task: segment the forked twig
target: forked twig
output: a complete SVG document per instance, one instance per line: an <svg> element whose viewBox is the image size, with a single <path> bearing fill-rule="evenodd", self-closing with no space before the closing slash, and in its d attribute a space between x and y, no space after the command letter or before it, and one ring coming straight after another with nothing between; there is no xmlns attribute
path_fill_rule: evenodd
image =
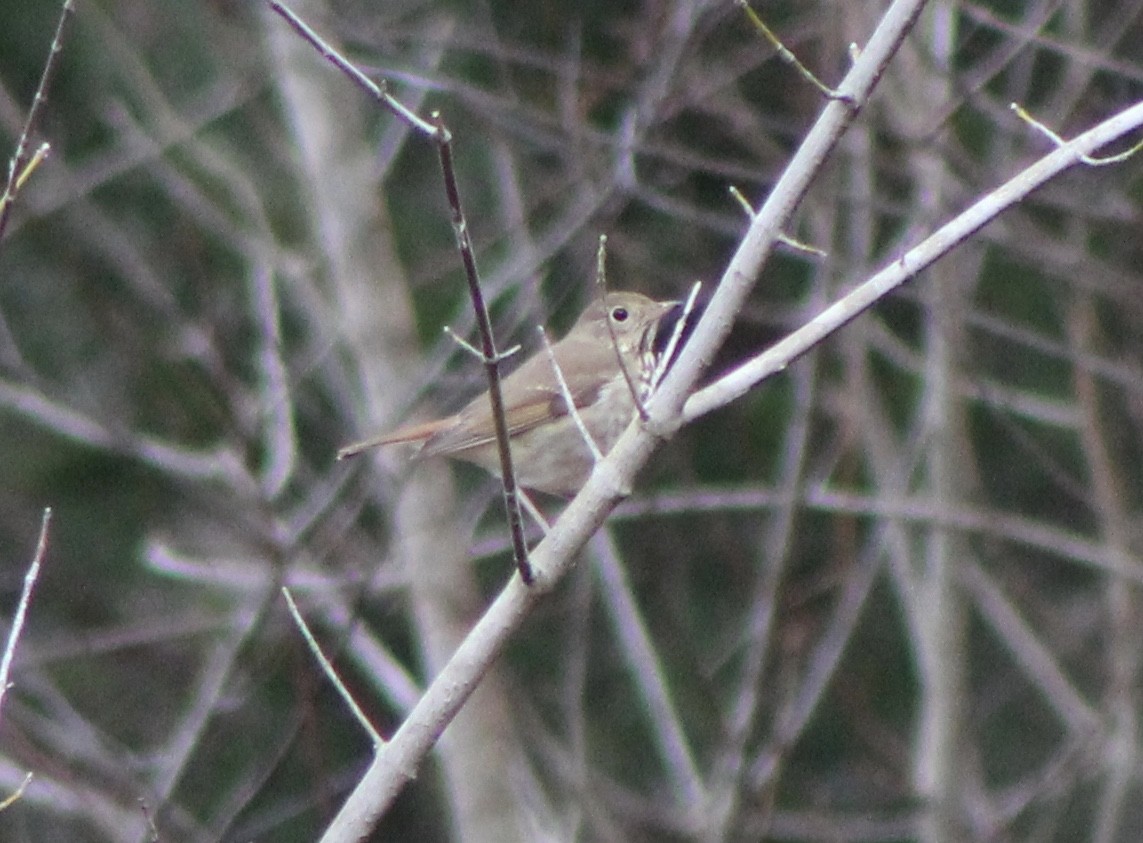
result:
<svg viewBox="0 0 1143 843"><path fill-rule="evenodd" d="M505 506L513 543L516 567L523 581L530 585L534 579L523 529L523 522L510 446L509 433L502 393L499 366L501 356L497 351L490 318L480 284L473 247L461 201L453 163L450 136L439 113L434 111L433 119L438 131L434 138L437 145L452 222L481 336L483 358L489 386L489 394L498 447Z"/></svg>
<svg viewBox="0 0 1143 843"><path fill-rule="evenodd" d="M784 244L799 251L819 257L825 257L828 253L821 249L810 245L783 233L779 233L777 239ZM736 186L732 185L727 190L738 203L748 218L752 221L757 213L749 201Z"/></svg>
<svg viewBox="0 0 1143 843"><path fill-rule="evenodd" d="M1058 147L1062 147L1068 144L1066 140L1047 126L1033 117L1028 111L1014 101L1010 106L1011 110L1015 112L1019 118L1047 137ZM1097 157L1085 154L1079 156L1079 160L1084 164L1095 167L1121 163L1143 150L1143 139L1125 151L1119 154L1102 157Z"/></svg>
<svg viewBox="0 0 1143 843"><path fill-rule="evenodd" d="M450 326L446 325L442 330L448 337L464 350L477 359L483 361L484 357L483 353L471 343L455 332ZM503 351L499 352L499 360L502 361L507 359L519 352L521 347L518 343Z"/></svg>
<svg viewBox="0 0 1143 843"><path fill-rule="evenodd" d="M873 276L832 304L796 331L707 385L687 395L682 413L682 423L688 423L744 394L765 378L786 367L828 335L856 318L893 290L908 281L995 218L1003 210L1012 206L1055 176L1079 163L1088 163L1093 151L1143 126L1143 106L1141 102L1089 129L1030 166L958 214L922 241L876 272Z"/></svg>

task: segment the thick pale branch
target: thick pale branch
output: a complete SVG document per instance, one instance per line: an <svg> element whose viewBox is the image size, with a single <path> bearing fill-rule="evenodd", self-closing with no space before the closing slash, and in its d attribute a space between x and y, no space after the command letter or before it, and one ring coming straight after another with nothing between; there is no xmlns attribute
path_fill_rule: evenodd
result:
<svg viewBox="0 0 1143 843"><path fill-rule="evenodd" d="M689 422L740 397L764 379L782 370L828 335L842 327L978 231L1002 212L1016 204L1051 179L1081 162L1085 156L1143 126L1143 102L1103 122L1040 160L956 217L916 247L910 250L796 332L690 397L682 411L682 422Z"/></svg>
<svg viewBox="0 0 1143 843"><path fill-rule="evenodd" d="M744 300L764 260L822 163L867 97L924 4L919 0L900 0L892 6L839 90L847 99L831 101L755 219L696 331L649 406L650 422L633 422L605 461L597 465L585 487L565 511L555 527L530 556L535 579L531 590L514 576L387 745L377 756L323 837L325 843L362 839L417 770L421 761L540 596L548 591L574 565L574 556L604 520L620 496L619 490L631 481L652 452L659 438L644 427L667 433L678 426L682 402L728 332L733 314Z"/></svg>

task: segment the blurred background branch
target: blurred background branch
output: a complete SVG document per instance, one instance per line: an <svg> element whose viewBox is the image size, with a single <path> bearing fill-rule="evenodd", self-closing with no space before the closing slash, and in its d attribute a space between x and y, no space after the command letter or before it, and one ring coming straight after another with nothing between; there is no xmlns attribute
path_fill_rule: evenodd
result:
<svg viewBox="0 0 1143 843"><path fill-rule="evenodd" d="M0 818L3 840L140 841L151 833L179 841L316 839L366 765L371 749L293 630L278 592L285 583L371 721L390 735L509 573L511 557L495 483L480 473L383 454L352 468L332 461L337 447L367 431L458 406L482 389L480 369L439 331L444 323L471 339L472 323L433 150L367 101L257 4L79 3L35 138L53 148L14 204L0 256L0 419L6 478L0 493L5 607L15 606L44 505L53 506L52 545L16 656L0 729L0 791L36 777ZM658 454L580 568L542 603L375 834L380 839L467 840L1133 840L1139 823L1139 562L1143 401L1139 162L1075 169L1040 190L780 377L688 427ZM759 206L824 101L757 33L736 3L518 4L311 2L297 8L422 115L439 108L454 134L459 179L498 336L532 351L537 323L565 329L592 294L597 235L607 233L611 287L680 299L695 278L716 279L746 225L730 184ZM1137 3L933 3L784 233L821 251L781 248L748 298L712 376L752 357L1052 147L1008 109L1014 101L1066 138L1143 99L1143 17ZM826 84L838 84L882 12L868 4L823 0L754 6L768 27ZM0 148L15 150L60 8L0 0Z"/></svg>

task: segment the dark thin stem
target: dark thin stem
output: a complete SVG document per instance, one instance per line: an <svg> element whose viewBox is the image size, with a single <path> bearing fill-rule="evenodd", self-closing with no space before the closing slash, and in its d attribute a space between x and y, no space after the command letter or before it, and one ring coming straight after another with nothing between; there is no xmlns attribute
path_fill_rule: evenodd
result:
<svg viewBox="0 0 1143 843"><path fill-rule="evenodd" d="M270 6L304 39L376 101L414 129L437 144L452 223L465 272L481 338L481 352L486 371L499 454L506 511L511 534L516 566L523 581L530 585L534 579L528 556L518 491L509 442L509 436L500 383L499 364L504 357L496 349L491 322L481 289L474 253L456 179L451 147L451 135L438 113L434 112L431 122L420 118L387 92L384 83L376 84L323 39L293 12L277 0L270 0Z"/></svg>
<svg viewBox="0 0 1143 843"><path fill-rule="evenodd" d="M305 40L317 49L323 56L380 104L421 134L432 137L441 129L419 117L400 102L388 93L385 83L375 83L311 28L291 10L277 0L270 0L270 7L278 14Z"/></svg>
<svg viewBox="0 0 1143 843"><path fill-rule="evenodd" d="M534 581L529 559L509 440L509 435L501 389L499 365L502 358L497 352L490 318L479 281L479 276L470 236L460 197L453 161L450 136L439 113L434 111L432 118L437 130L435 134L452 223L477 319L498 447L506 512L511 533L516 566L523 581L529 585Z"/></svg>
<svg viewBox="0 0 1143 843"><path fill-rule="evenodd" d="M58 65L66 24L73 12L74 0L65 0L39 83L18 141L15 153L10 162L7 180L3 194L0 198L0 240L2 240L10 218L12 208L25 176L30 157L31 138L39 121L46 99L51 80Z"/></svg>

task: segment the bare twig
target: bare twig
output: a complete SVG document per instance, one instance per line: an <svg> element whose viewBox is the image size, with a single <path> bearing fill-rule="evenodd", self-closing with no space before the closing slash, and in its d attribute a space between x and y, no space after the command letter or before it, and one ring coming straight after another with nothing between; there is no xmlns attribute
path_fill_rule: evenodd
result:
<svg viewBox="0 0 1143 843"><path fill-rule="evenodd" d="M1054 177L1080 163L1093 151L1143 126L1143 106L1142 102L1119 113L1089 130L1026 169L944 225L921 243L908 251L794 333L728 374L690 396L681 417L681 423L689 422L743 395L763 379L783 369L823 338L854 319L886 295L946 254L1000 214ZM691 340L692 345L700 339L700 332L712 317L711 311L718 299L717 293ZM663 396L670 374L658 395Z"/></svg>
<svg viewBox="0 0 1143 843"><path fill-rule="evenodd" d="M771 639L778 608L779 588L797 544L797 516L800 511L805 475L805 465L809 457L815 390L818 375L815 367L806 366L797 373L793 415L787 430L780 471L782 498L770 519L769 537L759 550L760 573L755 584L742 634L737 646L740 652L735 701L725 718L725 738L716 773L718 811L711 811L712 828L707 829L709 837L724 840L730 838L731 823L738 813L742 793L758 791L746 786L742 779L764 697L774 696L774 689L763 681L765 667L774 657Z"/></svg>
<svg viewBox="0 0 1143 843"><path fill-rule="evenodd" d="M652 391L658 386L671 364L696 303L698 295L702 287L702 281L696 281L692 286L687 298L684 303L681 314L672 331L667 343L657 361L650 383L650 387Z"/></svg>
<svg viewBox="0 0 1143 843"><path fill-rule="evenodd" d="M605 529L594 536L588 550L594 557L594 567L601 584L600 598L610 618L636 687L643 698L648 715L648 723L674 792L684 811L696 819L706 800L706 792L699 769L687 740L676 706L671 697L665 674L621 563L615 541L609 530Z"/></svg>
<svg viewBox="0 0 1143 843"><path fill-rule="evenodd" d="M823 257L828 254L823 250L803 242L783 233L777 237L780 242L798 251L818 257ZM751 222L757 213L745 195L735 186L731 185L727 190L740 206Z"/></svg>
<svg viewBox="0 0 1143 843"><path fill-rule="evenodd" d="M446 325L442 330L449 338L464 350L477 359L483 361L484 357L483 353L476 347L454 331L451 327ZM521 346L518 344L498 353L501 361L508 359L519 351Z"/></svg>
<svg viewBox="0 0 1143 843"><path fill-rule="evenodd" d="M1064 147L1068 142L1045 124L1035 119L1028 111L1018 104L1014 102L1009 106L1019 118L1047 137L1058 147ZM1095 167L1111 165L1121 163L1143 150L1143 139L1125 151L1119 154L1102 157L1096 157L1086 154L1080 155L1079 159L1084 164Z"/></svg>
<svg viewBox="0 0 1143 843"><path fill-rule="evenodd" d="M266 458L259 476L265 496L271 500L280 494L294 473L297 454L297 440L287 367L283 357L280 317L280 305L276 283L272 269L261 260L252 268L250 281L253 312L258 320L261 345L259 359L265 395L263 410L266 416L263 431Z"/></svg>
<svg viewBox="0 0 1143 843"><path fill-rule="evenodd" d="M658 438L668 438L690 415L680 412L695 384L730 331L736 313L740 309L795 207L807 192L814 176L855 116L859 107L868 97L886 65L923 8L924 0L896 0L885 13L868 44L838 89L845 95L828 103L753 220L688 343L688 349L664 379L653 400L652 420L647 426ZM640 465L649 455L653 441L639 442L626 436L617 445L617 459L630 458Z"/></svg>
<svg viewBox="0 0 1143 843"><path fill-rule="evenodd" d="M501 389L499 366L502 356L497 352L489 314L483 296L470 235L461 200L452 157L451 135L438 112L434 112L431 121L423 120L389 94L384 85L376 84L315 32L294 13L277 0L269 0L270 6L326 58L384 107L437 146L452 222L481 336L482 354L489 386L489 393L498 446L505 504L517 570L526 584L530 584L533 579L524 532Z"/></svg>
<svg viewBox="0 0 1143 843"><path fill-rule="evenodd" d="M464 214L453 164L450 137L439 114L434 112L433 117L439 131L435 136L453 225L481 335L483 356L489 387L489 395L498 446L505 505L513 546L516 567L525 584L532 584L533 575L523 530L523 523L510 444L509 433L502 394L499 367L501 357L497 351L490 318L481 287L469 230Z"/></svg>
<svg viewBox="0 0 1143 843"><path fill-rule="evenodd" d="M19 138L15 152L9 164L9 170L5 187L0 199L0 241L4 237L14 204L21 187L47 154L48 147L42 144L30 158L29 153L32 136L38 124L45 103L52 78L59 61L66 25L73 12L74 0L64 0L54 35L39 83Z"/></svg>
<svg viewBox="0 0 1143 843"><path fill-rule="evenodd" d="M995 630L998 638L1009 651L1026 676L1041 692L1043 697L1069 729L1083 735L1102 726L1101 713L1094 709L1057 662L1057 658L1032 629L1006 597L1000 587L978 563L967 560L961 567L958 578L972 598L979 611L982 621Z"/></svg>
<svg viewBox="0 0 1143 843"><path fill-rule="evenodd" d="M27 385L0 379L0 407L28 418L63 437L114 453L121 453L182 478L198 480L221 480L239 489L249 489L253 483L240 459L225 445L212 450L200 450L174 445L160 439L142 434L127 438L64 403L56 401Z"/></svg>
<svg viewBox="0 0 1143 843"><path fill-rule="evenodd" d="M25 776L24 780L16 790L0 802L0 812L5 810L20 799L23 795L27 787L31 782L34 776L33 772L28 772Z"/></svg>
<svg viewBox="0 0 1143 843"><path fill-rule="evenodd" d="M569 414L577 428L584 443L592 455L593 461L597 463L602 461L604 457L584 421L576 405L561 367L553 352L552 346L543 327L539 326L538 330L546 354L559 386L562 397L566 405Z"/></svg>
<svg viewBox="0 0 1143 843"><path fill-rule="evenodd" d="M343 700L354 718L369 736L375 747L382 745L384 740L359 706L321 648L301 613L288 587L283 587L282 592L293 620L302 634L310 650L329 680Z"/></svg>
<svg viewBox="0 0 1143 843"><path fill-rule="evenodd" d="M755 28L775 49L781 59L795 68L797 72L827 98L838 99L847 96L821 82L797 57L792 51L788 49L750 6L747 0L737 0L738 4L742 7L750 22Z"/></svg>
<svg viewBox="0 0 1143 843"><path fill-rule="evenodd" d="M52 511L50 507L43 511L39 536L33 558L25 575L23 587L17 606L0 663L0 711L2 711L4 699L8 690L10 673L16 647L24 625L32 591L37 580L46 551Z"/></svg>
<svg viewBox="0 0 1143 843"><path fill-rule="evenodd" d="M375 83L320 36L287 6L277 0L269 0L270 7L285 20L305 40L317 49L321 55L337 67L363 90L401 120L420 133L428 137L435 136L441 128L421 118L388 93L384 81L380 84Z"/></svg>
<svg viewBox="0 0 1143 843"><path fill-rule="evenodd" d="M17 192L23 188L26 183L44 161L50 156L51 146L48 142L42 142L16 177L15 184L10 194L0 198L0 203L9 204L6 200L14 197Z"/></svg>

